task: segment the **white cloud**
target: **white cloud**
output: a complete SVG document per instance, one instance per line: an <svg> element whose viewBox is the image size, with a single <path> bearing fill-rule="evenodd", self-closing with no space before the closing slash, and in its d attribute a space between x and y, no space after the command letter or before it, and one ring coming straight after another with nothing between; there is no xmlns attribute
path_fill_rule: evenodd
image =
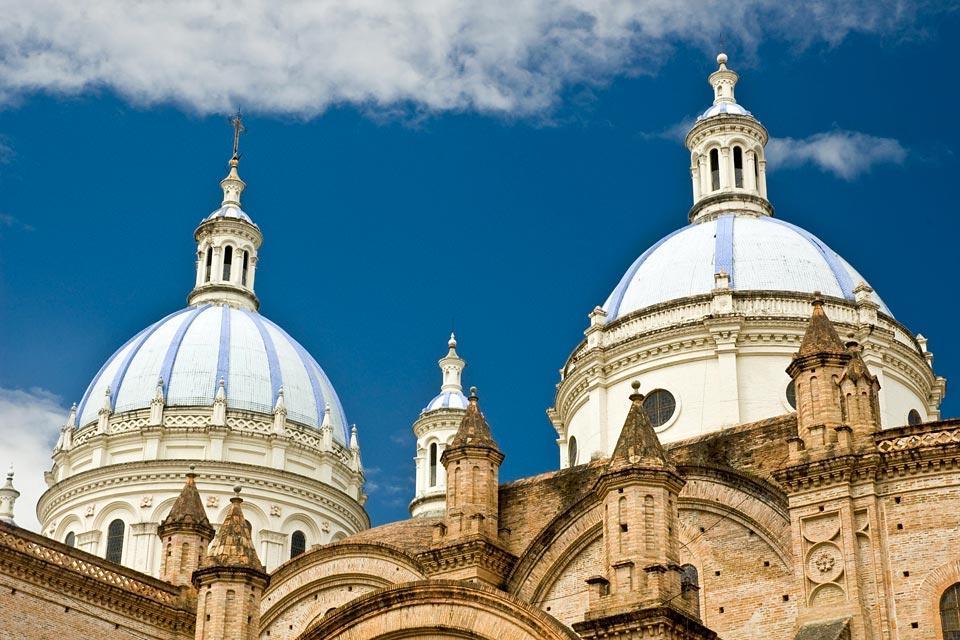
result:
<svg viewBox="0 0 960 640"><path fill-rule="evenodd" d="M803 139L785 138L771 138L765 150L769 169L787 168L810 164L814 165L845 180L851 180L868 171L875 165L885 163L901 164L907 156L907 151L897 139L878 137L854 131L837 130L813 135Z"/></svg>
<svg viewBox="0 0 960 640"><path fill-rule="evenodd" d="M63 408L58 397L47 391L40 389L25 391L0 388L0 466L4 478L8 465L13 464L15 473L14 486L22 493L15 505L15 520L18 525L39 532L39 523L36 517L35 508L40 495L47 489L42 473L50 469L52 463L50 457L59 433L59 428L66 420L67 409Z"/></svg>
<svg viewBox="0 0 960 640"><path fill-rule="evenodd" d="M523 115L550 110L564 88L577 83L601 83L619 73L653 73L677 45L713 50L722 37L733 48L752 56L761 42L773 38L802 48L814 43L837 44L850 33L890 33L912 28L916 4L902 0L811 0L800 4L775 0L359 0L276 2L272 0L200 0L148 1L0 0L0 104L37 91L69 95L102 88L113 89L139 105L170 101L200 113L229 112L238 106L255 111L311 117L333 104L352 103L377 111L405 110L432 111L461 110Z"/></svg>

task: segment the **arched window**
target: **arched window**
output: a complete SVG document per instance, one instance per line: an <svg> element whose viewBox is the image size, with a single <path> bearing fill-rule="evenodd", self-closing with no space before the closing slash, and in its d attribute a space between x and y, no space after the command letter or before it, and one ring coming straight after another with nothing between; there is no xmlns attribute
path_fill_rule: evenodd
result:
<svg viewBox="0 0 960 640"><path fill-rule="evenodd" d="M430 443L429 452L429 486L433 487L437 485L437 474L438 452L438 446L436 442Z"/></svg>
<svg viewBox="0 0 960 640"><path fill-rule="evenodd" d="M123 521L119 519L115 519L108 526L106 550L105 556L106 560L119 564L121 563L124 539L125 525Z"/></svg>
<svg viewBox="0 0 960 640"><path fill-rule="evenodd" d="M75 533L71 531L66 536L64 542L67 546L72 547L76 547L76 538Z"/></svg>
<svg viewBox="0 0 960 640"><path fill-rule="evenodd" d="M743 156L741 147L735 146L733 150L733 159L734 167L735 185L738 189L743 187Z"/></svg>
<svg viewBox="0 0 960 640"><path fill-rule="evenodd" d="M233 254L233 250L231 246L226 246L224 249L222 280L228 282L230 281Z"/></svg>
<svg viewBox="0 0 960 640"><path fill-rule="evenodd" d="M912 426L922 424L922 418L919 412L915 409L911 409L908 414L907 418L908 424Z"/></svg>
<svg viewBox="0 0 960 640"><path fill-rule="evenodd" d="M674 397L670 392L663 389L656 389L646 396L643 402L643 407L654 428L662 426L672 418L676 409L676 401Z"/></svg>
<svg viewBox="0 0 960 640"><path fill-rule="evenodd" d="M298 529L291 534L290 547L290 559L294 558L304 553L306 548L305 534Z"/></svg>
<svg viewBox="0 0 960 640"><path fill-rule="evenodd" d="M713 148L710 152L711 189L715 191L720 188L719 150Z"/></svg>
<svg viewBox="0 0 960 640"><path fill-rule="evenodd" d="M212 247L208 247L206 253L205 268L205 272L204 281L209 282L211 278L212 264L213 251Z"/></svg>
<svg viewBox="0 0 960 640"><path fill-rule="evenodd" d="M244 249L242 257L242 269L241 276L242 274L241 283L243 286L247 286L248 279L249 259L249 252Z"/></svg>
<svg viewBox="0 0 960 640"><path fill-rule="evenodd" d="M940 600L940 615L944 640L960 640L960 583L955 583L946 590Z"/></svg>
<svg viewBox="0 0 960 640"><path fill-rule="evenodd" d="M684 590L692 587L699 588L699 584L698 571L694 565L690 564L685 564L680 567L681 571L681 585Z"/></svg>
<svg viewBox="0 0 960 640"><path fill-rule="evenodd" d="M577 462L578 450L576 438L573 436L568 437L568 460L569 466L576 466Z"/></svg>
<svg viewBox="0 0 960 640"><path fill-rule="evenodd" d="M795 384L792 379L788 384L786 388L786 398L788 403L793 409L797 409L796 396L796 391Z"/></svg>

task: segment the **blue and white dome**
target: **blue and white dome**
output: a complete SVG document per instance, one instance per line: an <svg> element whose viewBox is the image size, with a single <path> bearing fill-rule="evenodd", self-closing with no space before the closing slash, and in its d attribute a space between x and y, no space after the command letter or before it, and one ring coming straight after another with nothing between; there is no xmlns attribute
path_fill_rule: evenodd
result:
<svg viewBox="0 0 960 640"><path fill-rule="evenodd" d="M467 397L459 390L453 391L445 391L440 393L429 402L423 410L425 412L432 411L438 409L466 409L469 403Z"/></svg>
<svg viewBox="0 0 960 640"><path fill-rule="evenodd" d="M735 115L752 116L751 112L735 102L721 102L712 105L699 116L698 115L697 121L713 116L721 114Z"/></svg>
<svg viewBox="0 0 960 640"><path fill-rule="evenodd" d="M854 287L865 281L854 268L819 239L802 228L774 218L727 214L688 225L663 238L643 253L631 266L604 304L608 322L637 310L673 300L710 293L715 287L714 275L722 270L730 275L730 287L737 291L778 291L812 293L818 290L825 295L854 301ZM870 294L885 314L893 315L876 294Z"/></svg>
<svg viewBox="0 0 960 640"><path fill-rule="evenodd" d="M255 311L234 308L226 305L203 304L180 310L151 325L133 337L110 357L90 384L80 404L78 425L83 426L97 420L108 385L110 389L114 413L147 408L155 396L158 380L162 379L166 406L212 406L220 378L224 380L228 408L271 414L281 386L289 420L313 427L320 427L326 404L330 403L334 439L346 445L346 417L336 392L322 369L303 347L279 327Z"/></svg>
<svg viewBox="0 0 960 640"><path fill-rule="evenodd" d="M215 219L236 219L241 220L255 226L257 226L250 217L240 207L229 204L225 204L203 219L203 223Z"/></svg>

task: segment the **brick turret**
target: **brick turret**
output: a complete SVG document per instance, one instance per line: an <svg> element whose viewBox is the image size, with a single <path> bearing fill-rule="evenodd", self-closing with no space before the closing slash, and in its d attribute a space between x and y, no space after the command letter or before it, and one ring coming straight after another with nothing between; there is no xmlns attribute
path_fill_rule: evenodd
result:
<svg viewBox="0 0 960 640"><path fill-rule="evenodd" d="M584 621L573 626L583 638L633 637L637 633L665 638L712 638L716 635L699 622L696 589L682 583L682 571L679 565L678 494L686 483L666 454L643 408L643 395L639 393L639 383L634 381L630 408L611 458L595 489L603 503L603 574L589 578L590 604Z"/></svg>
<svg viewBox="0 0 960 640"><path fill-rule="evenodd" d="M200 569L193 574L193 584L198 590L196 640L255 640L259 637L260 603L263 592L269 582L269 577L258 557L241 507L240 488L236 487L228 512L208 551Z"/></svg>
<svg viewBox="0 0 960 640"><path fill-rule="evenodd" d="M207 548L215 533L208 519L195 483L194 467L191 465L184 487L171 509L158 528L157 533L161 539L164 551L161 568L160 578L175 585L191 585L193 572L199 569L206 553Z"/></svg>

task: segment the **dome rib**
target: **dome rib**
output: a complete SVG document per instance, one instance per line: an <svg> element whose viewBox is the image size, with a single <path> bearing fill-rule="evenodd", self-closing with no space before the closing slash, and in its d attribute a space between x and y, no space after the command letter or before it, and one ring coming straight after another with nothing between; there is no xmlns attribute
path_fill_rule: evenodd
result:
<svg viewBox="0 0 960 640"><path fill-rule="evenodd" d="M298 356L303 367L306 372L314 395L316 415L318 422L322 420L327 400L316 375L311 375L309 361L310 359L305 349L296 340L291 338L290 342Z"/></svg>
<svg viewBox="0 0 960 640"><path fill-rule="evenodd" d="M267 357L271 387L271 404L275 401L282 385L282 376L280 370L279 360L276 349L272 339L263 324L259 315L244 309L240 311L251 319L259 332L265 351Z"/></svg>
<svg viewBox="0 0 960 640"><path fill-rule="evenodd" d="M854 300L853 290L854 286L847 270L838 262L837 255L818 238L804 229L790 223L772 218L770 218L770 221L780 225L785 226L796 232L803 237L812 245L816 248L827 263L830 268L845 299L852 301Z"/></svg>
<svg viewBox="0 0 960 640"><path fill-rule="evenodd" d="M215 394L220 381L224 380L224 391L229 398L229 375L231 326L230 319L230 308L226 305L222 306L217 368L214 383L213 393Z"/></svg>
<svg viewBox="0 0 960 640"><path fill-rule="evenodd" d="M159 377L162 382L164 397L169 394L169 387L172 371L184 337L192 324L199 314L210 307L212 305L206 304L196 308L178 329L169 345L160 369Z"/></svg>
<svg viewBox="0 0 960 640"><path fill-rule="evenodd" d="M716 237L714 257L714 272L718 274L721 270L728 274L730 286L733 287L735 283L735 275L734 271L735 267L733 250L734 244L734 215L726 215L720 217L717 222Z"/></svg>

